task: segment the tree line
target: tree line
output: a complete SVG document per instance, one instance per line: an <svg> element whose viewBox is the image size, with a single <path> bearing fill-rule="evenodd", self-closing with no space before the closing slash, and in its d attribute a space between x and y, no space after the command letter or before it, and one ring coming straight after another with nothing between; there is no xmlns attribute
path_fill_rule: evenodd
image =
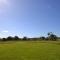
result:
<svg viewBox="0 0 60 60"><path fill-rule="evenodd" d="M53 41L57 41L58 39L58 37L54 34L51 32L50 32L46 35L48 35L48 37L44 37L44 36L36 38L30 38L26 37L20 38L18 36L12 37L13 36L9 36L6 38L1 38L0 41L35 41L39 40L39 41L43 40L47 41L45 40L50 41L48 40Z"/></svg>

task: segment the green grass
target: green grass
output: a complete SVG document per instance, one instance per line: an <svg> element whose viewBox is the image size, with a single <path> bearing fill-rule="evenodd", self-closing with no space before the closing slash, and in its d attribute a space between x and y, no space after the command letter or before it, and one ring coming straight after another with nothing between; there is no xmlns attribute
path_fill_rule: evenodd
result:
<svg viewBox="0 0 60 60"><path fill-rule="evenodd" d="M17 41L19 42L1 42L0 45L0 60L60 60L60 42L58 41L59 42L47 41L39 41L41 42L37 41L36 42L34 41L24 41L26 42L20 41L21 42Z"/></svg>

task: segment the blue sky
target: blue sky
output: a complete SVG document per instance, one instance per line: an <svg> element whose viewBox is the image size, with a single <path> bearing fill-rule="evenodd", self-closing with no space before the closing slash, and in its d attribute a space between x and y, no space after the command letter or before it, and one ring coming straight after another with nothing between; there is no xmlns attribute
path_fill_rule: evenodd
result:
<svg viewBox="0 0 60 60"><path fill-rule="evenodd" d="M29 37L36 37L43 36L47 36L48 31L49 32L52 32L59 36L60 36L60 26L59 28L60 24L60 0L0 0L0 37L6 37L10 35L11 36L15 36L16 35L20 37L26 36Z"/></svg>

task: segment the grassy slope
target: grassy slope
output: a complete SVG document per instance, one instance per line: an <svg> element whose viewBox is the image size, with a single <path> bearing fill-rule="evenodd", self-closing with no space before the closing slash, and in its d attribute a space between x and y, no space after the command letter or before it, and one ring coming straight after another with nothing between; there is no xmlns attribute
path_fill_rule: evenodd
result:
<svg viewBox="0 0 60 60"><path fill-rule="evenodd" d="M5 42L7 43L3 43L1 44L0 42L0 60L60 60L60 42L16 42L10 43L12 42Z"/></svg>

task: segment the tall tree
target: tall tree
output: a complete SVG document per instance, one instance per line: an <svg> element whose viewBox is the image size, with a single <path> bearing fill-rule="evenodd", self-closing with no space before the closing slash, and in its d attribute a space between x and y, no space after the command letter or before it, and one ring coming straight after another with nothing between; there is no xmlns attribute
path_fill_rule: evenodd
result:
<svg viewBox="0 0 60 60"><path fill-rule="evenodd" d="M13 37L10 36L8 37L7 38L8 41L13 40Z"/></svg>
<svg viewBox="0 0 60 60"><path fill-rule="evenodd" d="M15 35L14 40L19 40L19 38L20 37L16 36Z"/></svg>
<svg viewBox="0 0 60 60"><path fill-rule="evenodd" d="M56 41L57 40L57 36L51 32L49 32L48 35L48 39L51 40Z"/></svg>
<svg viewBox="0 0 60 60"><path fill-rule="evenodd" d="M23 37L23 41L25 41L29 39L27 37Z"/></svg>

